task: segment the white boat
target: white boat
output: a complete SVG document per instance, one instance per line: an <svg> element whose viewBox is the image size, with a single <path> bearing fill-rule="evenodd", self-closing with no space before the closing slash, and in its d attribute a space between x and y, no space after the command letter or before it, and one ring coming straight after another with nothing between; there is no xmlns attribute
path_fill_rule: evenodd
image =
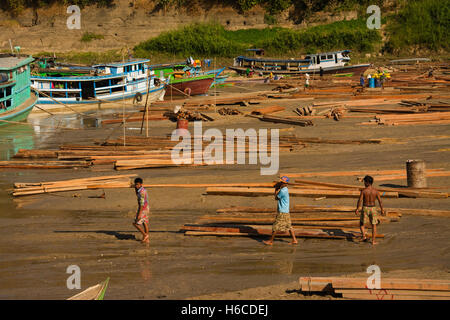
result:
<svg viewBox="0 0 450 320"><path fill-rule="evenodd" d="M106 107L114 107L114 102L122 102L121 100L135 99L139 102L148 93L148 102L164 99L166 81L156 78L154 72L148 66L149 59L142 59L118 63L100 64L85 68L83 75L80 71L79 67L73 68L67 66L41 70L31 76L31 86L39 94L36 112L44 112L40 108L51 112L70 111L65 105L69 106L75 110L79 111L96 108L99 103L108 103Z"/></svg>

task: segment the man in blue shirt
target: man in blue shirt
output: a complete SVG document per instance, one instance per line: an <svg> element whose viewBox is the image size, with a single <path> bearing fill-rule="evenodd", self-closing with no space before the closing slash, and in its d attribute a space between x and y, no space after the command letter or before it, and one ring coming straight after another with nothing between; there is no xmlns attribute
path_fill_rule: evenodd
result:
<svg viewBox="0 0 450 320"><path fill-rule="evenodd" d="M280 182L275 186L275 198L278 202L277 203L277 215L274 223L272 227L272 232L271 239L267 241L262 242L267 245L272 245L275 237L276 233L283 233L289 231L290 235L292 236L292 240L291 244L296 244L298 243L296 239L294 231L292 227L291 222L289 210L289 198L288 185L289 179L286 175L280 178Z"/></svg>

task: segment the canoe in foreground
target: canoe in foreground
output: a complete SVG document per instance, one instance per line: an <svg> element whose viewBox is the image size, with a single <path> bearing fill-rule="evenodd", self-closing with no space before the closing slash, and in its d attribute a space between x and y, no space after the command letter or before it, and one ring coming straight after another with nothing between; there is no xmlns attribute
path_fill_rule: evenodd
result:
<svg viewBox="0 0 450 320"><path fill-rule="evenodd" d="M68 300L103 300L108 284L109 280L109 276L106 280L99 284L92 286L85 290L67 299Z"/></svg>

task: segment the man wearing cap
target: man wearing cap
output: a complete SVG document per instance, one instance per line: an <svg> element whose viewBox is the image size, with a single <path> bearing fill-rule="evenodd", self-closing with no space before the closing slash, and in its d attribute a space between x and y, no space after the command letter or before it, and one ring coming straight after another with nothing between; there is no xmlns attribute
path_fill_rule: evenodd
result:
<svg viewBox="0 0 450 320"><path fill-rule="evenodd" d="M289 196L288 187L289 178L286 176L284 176L279 179L281 180L275 186L275 199L278 201L277 206L277 215L274 223L272 227L272 232L271 239L267 241L262 242L267 245L272 245L274 239L277 232L282 233L289 231L290 235L292 236L292 240L291 244L298 244L294 232L292 228L289 210Z"/></svg>

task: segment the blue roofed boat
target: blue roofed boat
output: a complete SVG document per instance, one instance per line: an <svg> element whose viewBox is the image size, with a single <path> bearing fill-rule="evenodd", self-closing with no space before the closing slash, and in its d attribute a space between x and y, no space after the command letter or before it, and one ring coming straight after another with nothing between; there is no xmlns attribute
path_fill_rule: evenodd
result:
<svg viewBox="0 0 450 320"><path fill-rule="evenodd" d="M234 64L229 68L241 74L245 74L251 71L258 73L267 74L298 75L308 73L320 73L321 68L324 74L352 73L361 73L371 66L368 64L348 65L350 58L349 56L350 50L339 51L313 54L309 54L301 59L279 59L263 58L240 56L234 59Z"/></svg>
<svg viewBox="0 0 450 320"><path fill-rule="evenodd" d="M67 110L62 104L68 105L78 110L96 106L100 102L109 102L132 99L138 101L142 101L142 97L149 93L148 102L164 99L166 81L162 81L156 77L154 71L149 68L148 63L151 60L145 59L140 59L124 62L100 64L82 68L77 66L73 67L69 66L60 66L50 69L40 69L31 76L32 87L39 93L38 105L42 108L52 112L62 110Z"/></svg>
<svg viewBox="0 0 450 320"><path fill-rule="evenodd" d="M0 54L0 125L26 120L28 115L36 104L37 100L37 96L30 90L30 63L34 61L33 57L25 55Z"/></svg>

